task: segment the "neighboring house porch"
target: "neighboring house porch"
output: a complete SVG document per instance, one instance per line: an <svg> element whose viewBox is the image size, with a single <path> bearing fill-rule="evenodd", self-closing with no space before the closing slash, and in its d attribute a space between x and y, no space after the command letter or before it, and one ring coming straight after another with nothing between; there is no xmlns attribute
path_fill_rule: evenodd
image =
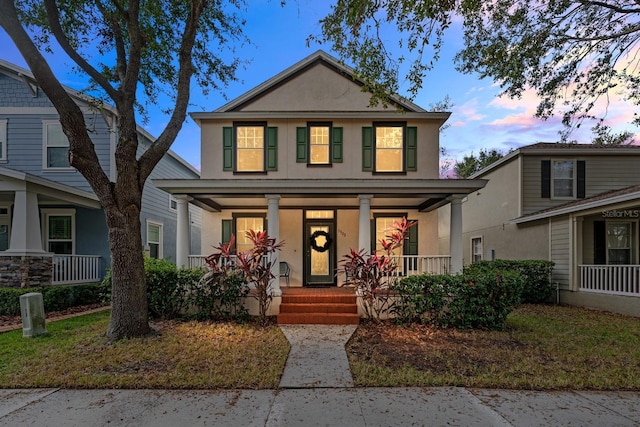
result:
<svg viewBox="0 0 640 427"><path fill-rule="evenodd" d="M518 218L513 222L520 223L547 219L550 225L550 259L556 263L552 279L559 284L560 301L568 303L640 316L640 270L640 235L639 231L640 211L640 186L635 185L618 190L608 192Z"/></svg>
<svg viewBox="0 0 640 427"><path fill-rule="evenodd" d="M108 248L106 228L103 214L96 196L88 192L26 173L0 167L0 286L25 287L46 284L66 284L98 282L102 279L105 266L104 258L108 258Z"/></svg>

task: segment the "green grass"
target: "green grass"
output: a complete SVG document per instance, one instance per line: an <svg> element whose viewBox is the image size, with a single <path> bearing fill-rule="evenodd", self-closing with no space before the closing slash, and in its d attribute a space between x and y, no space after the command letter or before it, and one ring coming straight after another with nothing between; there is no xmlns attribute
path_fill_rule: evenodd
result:
<svg viewBox="0 0 640 427"><path fill-rule="evenodd" d="M47 335L34 338L22 338L22 330L0 334L0 388L47 387L86 388L142 388L197 389L236 388L260 389L277 388L289 350L289 344L279 329L274 326L263 328L252 324L242 325L226 323L182 322L164 322L153 325L159 332L153 336L110 343L104 336L109 320L109 311L47 323Z"/></svg>
<svg viewBox="0 0 640 427"><path fill-rule="evenodd" d="M377 334L356 333L347 347L355 383L359 386L455 386L546 390L555 389L626 390L640 390L640 319L570 307L526 305L509 315L507 328L503 331L441 330L425 327L404 328L386 323L383 328L370 325L366 327L382 331Z"/></svg>

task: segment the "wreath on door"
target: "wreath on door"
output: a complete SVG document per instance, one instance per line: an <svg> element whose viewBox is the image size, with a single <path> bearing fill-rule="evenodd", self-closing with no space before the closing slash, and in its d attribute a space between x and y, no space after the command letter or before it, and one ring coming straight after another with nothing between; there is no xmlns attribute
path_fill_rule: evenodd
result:
<svg viewBox="0 0 640 427"><path fill-rule="evenodd" d="M332 243L332 240L328 232L321 230L317 230L311 235L310 240L310 244L312 248L316 251L321 253L327 251L330 247ZM317 242L317 238L324 235L325 239L324 245L320 246Z"/></svg>

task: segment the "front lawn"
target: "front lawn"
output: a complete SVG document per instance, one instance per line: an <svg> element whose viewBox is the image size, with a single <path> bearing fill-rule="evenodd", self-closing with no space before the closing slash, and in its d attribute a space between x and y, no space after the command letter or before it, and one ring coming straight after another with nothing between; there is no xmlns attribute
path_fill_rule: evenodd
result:
<svg viewBox="0 0 640 427"><path fill-rule="evenodd" d="M252 324L240 325L229 323L185 322L161 322L152 324L158 332L153 336L110 343L104 336L109 320L109 311L47 323L48 335L29 339L23 338L21 330L0 334L0 388L47 387L80 388L149 388L194 389L236 388L259 389L277 388L290 346L277 326L261 327Z"/></svg>
<svg viewBox="0 0 640 427"><path fill-rule="evenodd" d="M519 389L541 389L640 390L640 319L578 308L546 305L525 305L509 315L506 329L502 331L439 329L426 326L401 327L391 323L378 324L371 322L362 324L346 346L355 383L359 386L456 386Z"/></svg>

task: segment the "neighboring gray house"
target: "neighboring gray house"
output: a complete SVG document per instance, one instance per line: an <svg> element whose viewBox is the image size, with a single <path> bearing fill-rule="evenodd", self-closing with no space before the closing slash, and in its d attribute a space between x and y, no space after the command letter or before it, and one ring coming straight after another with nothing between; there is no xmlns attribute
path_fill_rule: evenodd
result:
<svg viewBox="0 0 640 427"><path fill-rule="evenodd" d="M483 259L543 259L555 262L553 281L558 283L560 302L602 309L640 316L640 242L639 231L640 209L640 147L624 145L616 146L599 146L588 144L568 144L538 143L515 150L497 162L473 175L473 179L485 179L489 181L485 188L470 194L462 202L463 222L463 250L466 264ZM448 253L449 212L446 206L439 209L440 253Z"/></svg>
<svg viewBox="0 0 640 427"><path fill-rule="evenodd" d="M103 212L96 196L83 176L68 164L68 141L62 131L57 112L47 97L38 87L30 72L0 59L0 252L0 282L2 286L24 286L51 282L55 284L98 282L110 264L107 230ZM174 153L169 151L155 169L144 187L141 218L143 244L153 257L176 259L176 219L179 202L152 184L151 179L171 176L192 179L199 178L199 172ZM66 89L82 109L100 161L107 174L115 179L114 156L117 138L117 117L115 109L109 106L95 107L98 103L71 89ZM200 253L200 233L201 209L189 204L190 253ZM154 138L140 128L140 154Z"/></svg>

